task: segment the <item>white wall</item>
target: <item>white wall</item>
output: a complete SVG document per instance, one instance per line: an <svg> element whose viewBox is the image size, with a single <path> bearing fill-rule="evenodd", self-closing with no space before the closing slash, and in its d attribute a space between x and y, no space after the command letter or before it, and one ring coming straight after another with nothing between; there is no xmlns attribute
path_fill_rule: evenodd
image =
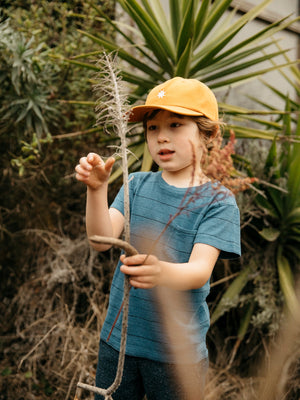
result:
<svg viewBox="0 0 300 400"><path fill-rule="evenodd" d="M260 107L246 97L247 95L256 97L263 101L270 102L276 107L283 108L283 103L273 95L274 94L257 79L255 79L239 86L236 86L231 89L228 96L226 101L231 104L250 108L259 109ZM298 0L274 0L262 11L262 16L274 18L278 20L293 13L291 19L297 17L298 13ZM279 40L280 46L285 49L292 49L287 53L291 60L296 60L299 56L299 43L300 37L297 33L286 31L281 31L274 36ZM269 23L258 19L247 24L236 37L228 44L231 46L262 29ZM273 85L277 85L279 89L290 93L291 96L295 97L295 93L287 83L285 79L277 72L271 72L263 76L263 79ZM232 3L234 5L239 5L243 8L251 6L257 6L262 0L239 0ZM248 70L250 71L259 68L267 68L271 66L270 61ZM161 0L164 8L168 13L169 7L169 0ZM224 91L215 91L219 100L223 100ZM266 52L278 51L278 49L269 47ZM282 57L278 57L277 62L286 62ZM240 18L241 14L238 13L236 18ZM300 29L300 24L298 21L298 29Z"/></svg>
<svg viewBox="0 0 300 400"><path fill-rule="evenodd" d="M280 16L284 16L293 13L295 17L298 11L297 9L298 5L298 0L273 0L271 4L266 7L266 10L269 10L270 12L278 14ZM257 5L261 3L261 0L248 0L247 2L252 4ZM243 3L243 0L239 2Z"/></svg>
<svg viewBox="0 0 300 400"><path fill-rule="evenodd" d="M240 86L233 88L228 97L227 102L232 104L239 105L251 108L260 108L246 97L249 95L255 97L263 101L270 103L279 108L283 108L283 102L277 97L257 79L255 79ZM274 0L264 11L264 14L272 16L277 16L281 18L292 13L294 19L297 15L298 0ZM290 49L287 54L291 60L296 60L299 56L299 34L285 30L277 33L274 37L279 40L280 46L284 49ZM277 70L266 74L263 77L267 82L295 98L295 93L293 89ZM249 23L234 40L232 43L238 42L241 39L253 34L268 24L260 20L256 20ZM258 68L266 68L272 65L269 61L251 69ZM253 0L245 2L255 5L259 4L261 0ZM287 61L282 57L277 57L277 63L284 63ZM276 47L269 47L266 52L276 51Z"/></svg>

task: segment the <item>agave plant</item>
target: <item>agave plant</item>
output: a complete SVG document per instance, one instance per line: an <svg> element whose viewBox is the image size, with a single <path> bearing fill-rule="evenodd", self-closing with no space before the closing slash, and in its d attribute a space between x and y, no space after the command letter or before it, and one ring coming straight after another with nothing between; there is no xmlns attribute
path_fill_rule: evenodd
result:
<svg viewBox="0 0 300 400"><path fill-rule="evenodd" d="M268 152L263 170L262 183L258 185L259 191L254 201L258 211L244 233L248 245L252 243L255 252L258 247L265 250L258 262L262 262L262 258L268 262L273 270L271 285L275 285L273 294L277 297L276 301L279 306L285 305L286 309L293 315L299 314L299 305L294 288L295 278L300 274L300 253L299 249L300 239L300 120L299 112L300 107L298 102L290 100L289 96L280 91L274 86L263 82L274 94L286 102L284 111L278 112L271 104L263 103L264 107L272 113L277 114L277 121L268 121L254 117L247 117L268 129L277 133ZM236 344L233 351L233 358L238 347L244 338L251 324L259 319L258 314L265 312L260 309L260 304L255 294L257 282L265 277L256 278L264 273L253 253L251 262L244 268L227 288L212 315L211 322L215 323L221 316L238 303L242 295L246 303L238 331ZM288 72L280 71L283 77L290 83L292 91L300 96L300 74L298 68L290 67ZM254 294L247 292L247 284L250 280L250 287ZM268 324L274 316L269 315ZM267 293L262 294L267 298ZM282 295L283 301L279 300ZM271 308L270 303L266 306Z"/></svg>
<svg viewBox="0 0 300 400"><path fill-rule="evenodd" d="M121 74L124 80L130 84L131 90L130 102L134 102L143 98L150 88L167 79L177 76L199 79L209 85L215 92L260 76L265 73L278 68L277 64L267 68L258 66L267 60L271 60L284 53L284 50L272 51L268 54L261 51L266 51L275 41L273 35L293 22L284 18L279 21L269 25L236 44L230 44L238 33L266 7L273 0L264 0L258 5L242 16L238 17L235 11L228 11L232 0L207 0L199 1L189 0L185 1L175 0L170 0L168 13L163 8L161 0L148 1L126 0L117 0L119 4L130 19L134 21L136 27L124 27L123 23L111 19L106 15L91 1L91 4L101 17L109 23L116 34L115 42L101 35L89 32L81 31L84 35L99 45L99 52L80 54L67 61L85 68L97 70L95 63L83 62L83 58L94 58L104 51L117 53L121 62ZM138 159L143 158L142 170L149 169L151 162L144 145L144 141L136 138L133 151ZM252 66L256 66L254 73L247 69ZM134 157L128 162L133 164L137 161ZM269 131L268 138L273 138L273 134ZM229 110L222 103L221 109ZM249 129L248 136L254 134ZM236 130L238 136L242 131ZM117 43L122 39L122 44Z"/></svg>
<svg viewBox="0 0 300 400"><path fill-rule="evenodd" d="M299 268L300 264L300 252L299 248L300 238L300 129L300 107L298 102L290 100L289 96L286 96L285 101L286 102L285 111L278 122L281 124L281 128L285 135L285 140L281 143L274 139L267 158L265 168L265 173L269 178L269 182L279 186L283 186L284 191L271 187L266 188L263 195L261 194L256 197L256 204L264 213L266 223L258 233L262 238L275 247L275 264L277 265L279 282L283 294L288 308L293 314L297 309L297 302L293 287L293 276L300 272ZM300 75L299 70L295 68L289 69L294 80L293 82L283 71L282 75L289 81L299 97L300 91ZM284 98L283 94L276 88L265 83L273 92L276 95Z"/></svg>

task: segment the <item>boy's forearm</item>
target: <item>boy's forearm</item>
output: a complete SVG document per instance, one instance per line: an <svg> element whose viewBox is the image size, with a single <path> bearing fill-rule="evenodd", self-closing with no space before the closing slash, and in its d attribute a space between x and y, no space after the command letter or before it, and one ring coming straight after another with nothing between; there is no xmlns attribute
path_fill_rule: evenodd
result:
<svg viewBox="0 0 300 400"><path fill-rule="evenodd" d="M86 229L88 237L95 235L104 236L113 236L113 229L109 212L107 198L107 184L103 184L98 190L93 190L88 187L87 189L86 212ZM101 245L93 243L92 246L99 251L103 251L107 250L111 246L105 245Z"/></svg>
<svg viewBox="0 0 300 400"><path fill-rule="evenodd" d="M167 262L162 262L162 274L161 285L176 290L190 290L199 288L203 286L207 282L210 277L212 268L209 266L199 265L199 262L194 261L182 264L171 263Z"/></svg>
<svg viewBox="0 0 300 400"><path fill-rule="evenodd" d="M189 261L189 262L181 264L171 263L165 263L163 270L163 281L166 286L181 290L186 290L200 288L209 280L220 253L220 250L212 246L201 243L196 243L193 248Z"/></svg>

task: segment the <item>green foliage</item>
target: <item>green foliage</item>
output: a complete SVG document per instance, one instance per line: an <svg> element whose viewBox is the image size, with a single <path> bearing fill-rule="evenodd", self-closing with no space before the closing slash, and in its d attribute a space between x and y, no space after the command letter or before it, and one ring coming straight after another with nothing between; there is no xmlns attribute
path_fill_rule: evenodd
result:
<svg viewBox="0 0 300 400"><path fill-rule="evenodd" d="M186 1L172 0L168 1L168 13L160 0L148 1L118 0L127 18L135 23L134 28L111 18L94 4L93 7L101 18L105 19L117 37L116 41L99 32L80 30L83 35L97 45L98 51L78 54L68 61L85 69L97 70L94 62L86 62L97 58L103 51L117 53L120 60L121 75L128 84L131 91L130 102L140 101L152 87L165 80L177 76L200 79L217 92L257 77L278 68L278 66L260 67L261 63L276 58L286 52L283 50L266 52L275 42L273 35L293 22L285 18L267 26L252 35L247 36L237 44L233 44L233 39L273 0L265 0L242 16L228 10L232 0L219 0L213 2L209 0L197 1L192 0ZM134 149L137 158L143 160L134 164L133 168L151 169L151 163L144 145L144 141L135 136L135 143L140 142ZM243 127L235 130L236 136L259 137L263 136L272 139L275 133ZM221 112L232 109L228 105L220 103ZM255 66L254 72L249 72L249 68Z"/></svg>
<svg viewBox="0 0 300 400"><path fill-rule="evenodd" d="M67 97L72 99L91 100L91 87L90 80L94 73L72 68L61 60L61 56L71 56L75 50L82 51L87 48L92 49L91 43L77 32L77 28L87 27L96 30L105 31L105 22L97 17L88 3L77 0L75 2L65 1L15 3L2 9L2 17L0 41L1 54L0 91L1 96L0 105L0 133L3 139L9 146L13 158L20 158L22 152L21 148L26 141L30 145L35 134L39 143L42 138L49 140L51 135L62 134L71 130L86 131L94 124L95 119L93 110L89 107L78 106L61 100ZM104 2L104 7L108 15L112 15L113 2ZM88 17L83 17L79 12L87 13ZM21 164L29 165L28 160Z"/></svg>
<svg viewBox="0 0 300 400"><path fill-rule="evenodd" d="M139 97L159 82L175 76L197 78L209 84L211 88L227 87L235 82L241 82L252 77L260 75L267 71L258 69L253 73L246 73L250 65L246 61L252 54L251 65L255 65L284 53L284 51L278 51L264 56L260 55L262 50L273 44L272 35L290 24L284 19L268 26L254 35L247 38L237 45L230 45L231 40L272 0L265 0L234 22L233 18L237 16L234 12L226 16L231 1L226 0L213 2L207 0L200 2L188 1L184 2L170 1L170 19L162 8L162 3L158 0L152 2L142 1L141 5L135 0L119 1L119 3L136 24L138 29L134 33L133 38L125 33L116 22L110 19L98 9L99 15L103 16L123 39L126 44L120 48L117 43L109 40L103 35L94 35L87 32L82 32L107 51L116 51L121 59L127 62L128 68L124 63L123 72L123 79L138 86L135 93ZM237 71L244 71L243 75L236 75ZM131 47L136 52L132 56ZM231 78L234 72L236 77ZM88 56L83 54L79 57Z"/></svg>
<svg viewBox="0 0 300 400"><path fill-rule="evenodd" d="M285 109L283 114L278 117L279 132L283 132L285 140L274 140L270 148L264 169L265 179L268 180L269 186L265 187L263 192L256 197L256 203L262 213L261 218L253 220L252 228L265 240L266 245L274 247L274 264L277 265L279 283L289 311L293 313L296 309L296 300L293 288L293 276L300 273L300 254L299 250L300 236L300 157L300 118L299 114L300 108L299 104L273 86L268 85L269 89L276 95L285 100ZM287 73L283 71L281 73L290 84L293 91L299 95L300 89L300 74L298 69L291 67Z"/></svg>
<svg viewBox="0 0 300 400"><path fill-rule="evenodd" d="M248 267L243 270L227 289L221 299L214 311L211 317L211 325L227 311L231 308L236 306L240 300L240 294L243 289L248 281L251 270L252 268Z"/></svg>
<svg viewBox="0 0 300 400"><path fill-rule="evenodd" d="M299 103L290 100L289 96L280 91L274 86L267 84L268 88L277 96L285 100L285 109L277 115L276 123L255 117L255 122L278 132L267 152L263 166L260 171L260 181L256 184L257 192L252 202L252 208L245 213L244 220L249 220L242 232L242 237L244 244L244 254L243 269L227 288L217 305L212 315L213 324L231 309L234 315L233 307L237 306L241 308L239 328L243 334L238 336L235 351L248 334L261 331L273 336L278 330L284 309L295 316L299 314L299 304L295 291L295 281L300 272L300 254L299 250L300 236L300 130ZM299 93L300 83L300 74L296 68L292 67L287 71L279 71L291 85L291 92ZM274 110L271 104L263 104L267 109ZM265 142L261 149L268 149ZM238 301L234 301L239 293Z"/></svg>
<svg viewBox="0 0 300 400"><path fill-rule="evenodd" d="M78 363L78 373L74 371L73 356L76 343L82 347L82 338L75 339L70 348L66 351L75 323L70 321L69 296L75 298L72 314L76 319L77 303L80 308L86 295L87 275L81 276L78 282L82 293L76 297L74 287L69 290L63 287L61 293L46 295L50 268L46 267L40 275L44 282L34 278L46 260L56 258L61 273L62 257L57 243L41 242L32 236L38 229L44 229L50 237L53 232L75 239L84 234L84 226L82 222L85 198L84 188L73 179L74 168L80 156L91 150L104 152L99 133L93 134L95 119L94 111L90 104L92 99L91 80L95 73L68 65L62 60L62 56L69 57L76 51L93 50L91 42L78 33L77 29L85 27L104 32L107 28L105 21L99 19L85 1L30 1L1 2L0 47L0 141L1 166L0 171L0 270L1 314L7 316L1 326L1 366L0 392L5 398L54 397L67 399L69 387L73 389L81 371L83 362ZM41 356L25 362L20 371L16 366L25 354L30 352L44 335L53 342L53 349L48 354L49 341L45 341L45 348L38 346ZM47 333L59 321L69 321L60 339ZM17 312L18 296L21 292L30 295ZM62 366L65 376L53 374L63 357L67 362ZM112 15L114 2L102 2L105 13ZM79 270L83 271L82 266L87 260L89 249L86 242L84 246L87 256L80 257ZM66 98L73 100L78 99L89 102L88 106L65 102ZM75 252L70 241L67 246L72 256ZM47 308L47 303L52 310L50 320ZM93 290L99 301L100 290ZM50 248L54 249L52 255L45 255ZM45 302L39 298L43 292L46 296ZM66 314L60 316L56 313L64 309ZM75 268L72 259L67 268ZM35 322L44 318L45 325ZM83 132L69 137L70 132ZM93 259L92 266L98 265L97 259ZM101 277L97 276L93 281L101 282ZM83 11L88 17L78 16ZM14 340L20 334L23 340ZM79 261L78 252L73 260ZM50 298L54 300L53 305L49 305ZM39 317L36 309L41 306ZM58 342L63 345L58 351ZM18 325L18 315L22 321ZM59 297L61 305L56 304Z"/></svg>
<svg viewBox="0 0 300 400"><path fill-rule="evenodd" d="M31 136L34 131L39 139L48 134L50 121L53 127L57 121L57 110L50 105L49 98L51 91L51 77L54 72L49 69L45 55L44 44L34 45L32 37L28 42L22 34L13 30L9 24L9 20L7 20L0 25L1 74L0 76L1 88L0 92L1 96L0 119L1 119L0 134L7 134L14 131L18 136L23 132L23 137Z"/></svg>
<svg viewBox="0 0 300 400"><path fill-rule="evenodd" d="M299 151L300 142L287 141L281 144L279 154L277 154L277 143L274 141L269 153L266 166L266 173L269 178L269 182L280 187L277 188L270 187L264 188L264 193L257 196L256 202L262 213L262 220L253 220L253 227L268 244L267 245L274 247L274 264L277 265L280 286L286 301L287 306L291 312L296 312L297 308L297 303L295 294L293 290L293 274L300 273L300 255L299 251L300 235L300 185L299 176L300 166ZM291 128L290 124L285 125L286 131ZM300 138L298 128L295 136Z"/></svg>
<svg viewBox="0 0 300 400"><path fill-rule="evenodd" d="M103 31L107 29L105 22L97 17L86 2L76 1L46 1L10 2L1 7L0 42L0 117L1 156L0 193L0 236L2 242L0 248L0 261L1 283L6 282L1 294L12 296L18 282L23 279L22 272L24 249L26 249L26 236L17 232L29 228L42 228L51 230L67 230L73 237L79 232L77 224L81 219L84 206L84 193L81 186L73 182L73 173L79 154L103 147L98 134L94 135L88 134L95 123L94 110L89 106L79 106L63 101L66 96L74 100L79 97L87 102L91 100L92 93L90 80L94 73L66 65L61 59L61 55L70 56L75 50L92 49L91 43L77 32L77 28L85 27ZM111 16L114 2L104 2L103 7ZM70 139L64 135L72 130L80 133ZM90 16L84 19L76 13L83 11ZM14 278L18 272L18 279L14 283Z"/></svg>
<svg viewBox="0 0 300 400"><path fill-rule="evenodd" d="M12 372L11 368L7 367L5 368L1 371L1 375L4 376L9 376Z"/></svg>

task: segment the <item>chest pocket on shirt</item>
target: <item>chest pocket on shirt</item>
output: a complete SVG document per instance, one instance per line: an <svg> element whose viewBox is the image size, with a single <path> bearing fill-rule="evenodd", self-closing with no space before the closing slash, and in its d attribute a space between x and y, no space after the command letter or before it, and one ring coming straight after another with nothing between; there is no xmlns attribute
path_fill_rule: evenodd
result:
<svg viewBox="0 0 300 400"><path fill-rule="evenodd" d="M165 242L163 243L170 249L168 250L174 254L176 262L188 262L191 252L193 248L195 238L197 231L196 229L190 229L186 226L183 227L178 224L175 219L168 228L164 237Z"/></svg>

